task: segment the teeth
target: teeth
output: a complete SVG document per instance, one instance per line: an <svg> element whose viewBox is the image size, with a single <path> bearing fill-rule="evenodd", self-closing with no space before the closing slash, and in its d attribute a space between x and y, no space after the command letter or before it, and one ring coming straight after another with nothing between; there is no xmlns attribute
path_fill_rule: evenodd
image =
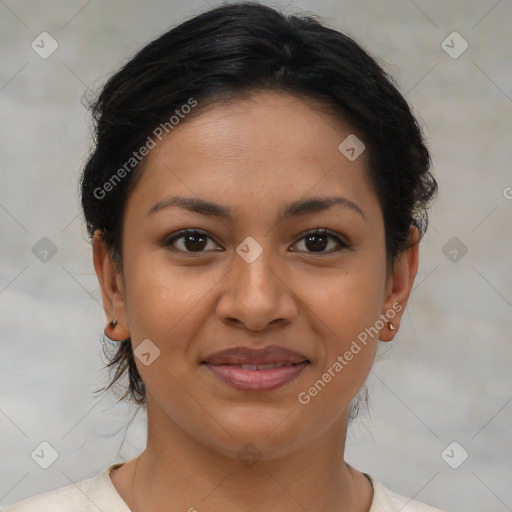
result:
<svg viewBox="0 0 512 512"><path fill-rule="evenodd" d="M256 365L240 365L241 368L245 370L257 370L258 368L258 366Z"/></svg>
<svg viewBox="0 0 512 512"><path fill-rule="evenodd" d="M282 363L272 363L268 364L259 364L261 365L244 364L240 365L241 368L245 370L268 370L276 368L279 368L283 366L290 366L290 364Z"/></svg>

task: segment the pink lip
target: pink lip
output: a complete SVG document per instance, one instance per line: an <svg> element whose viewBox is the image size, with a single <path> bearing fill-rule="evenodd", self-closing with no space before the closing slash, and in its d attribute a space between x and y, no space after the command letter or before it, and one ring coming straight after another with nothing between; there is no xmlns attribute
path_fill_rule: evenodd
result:
<svg viewBox="0 0 512 512"><path fill-rule="evenodd" d="M217 377L232 387L242 390L266 391L275 389L289 382L297 377L308 365L310 361L303 361L303 362L272 369L258 370L254 370L244 369L238 366L228 364L220 365L204 363L206 367Z"/></svg>
<svg viewBox="0 0 512 512"><path fill-rule="evenodd" d="M215 365L250 364L266 364L277 363L294 364L301 363L308 360L306 356L297 352L275 345L257 349L246 347L235 347L217 352L204 359L203 363Z"/></svg>

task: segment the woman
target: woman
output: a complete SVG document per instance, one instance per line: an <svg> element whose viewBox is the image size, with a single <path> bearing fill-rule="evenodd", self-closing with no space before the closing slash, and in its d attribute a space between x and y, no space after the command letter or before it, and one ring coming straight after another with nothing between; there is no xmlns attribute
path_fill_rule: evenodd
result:
<svg viewBox="0 0 512 512"><path fill-rule="evenodd" d="M374 362L378 341L390 342L397 333L417 271L419 244L427 225L426 210L438 187L430 172L430 157L417 123L403 97L377 63L354 40L309 18L285 15L256 3L238 3L215 8L174 28L145 47L108 81L92 108L96 127L95 146L82 174L82 203L107 320L105 335L120 345L110 365L116 370L111 386L127 373L130 389L125 393L148 411L147 447L136 459L113 465L93 478L19 502L6 510L13 512L100 510L122 512L247 510L377 512L438 510L393 493L371 476L360 472L344 461L346 432L356 401Z"/></svg>

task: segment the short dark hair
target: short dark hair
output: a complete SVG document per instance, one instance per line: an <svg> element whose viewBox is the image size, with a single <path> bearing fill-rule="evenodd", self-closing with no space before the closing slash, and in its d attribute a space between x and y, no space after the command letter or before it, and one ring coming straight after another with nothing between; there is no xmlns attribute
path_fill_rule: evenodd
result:
<svg viewBox="0 0 512 512"><path fill-rule="evenodd" d="M141 174L144 160L130 168L125 165L146 143L156 127L169 122L170 116L193 98L198 104L185 118L185 122L213 102L270 90L285 92L318 101L360 134L366 147L367 171L374 185L383 212L387 262L392 265L396 257L410 246L410 226L416 226L422 238L428 224L427 207L437 191L437 183L430 171L431 159L418 123L393 80L369 54L350 37L321 23L313 16L287 15L267 6L252 2L240 2L214 8L190 19L163 34L141 50L107 81L97 98L89 101L94 121L94 146L81 175L81 198L87 229L91 238L96 230L100 229L112 259L122 271L122 225L127 199ZM145 404L145 387L135 364L130 337L122 342L107 366L117 369L108 389L128 371L129 387L122 399L129 395L139 404Z"/></svg>

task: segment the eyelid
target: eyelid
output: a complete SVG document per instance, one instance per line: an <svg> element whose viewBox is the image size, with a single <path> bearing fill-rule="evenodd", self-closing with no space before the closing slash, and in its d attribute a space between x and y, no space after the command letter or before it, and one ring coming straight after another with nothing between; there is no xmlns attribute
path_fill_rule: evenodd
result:
<svg viewBox="0 0 512 512"><path fill-rule="evenodd" d="M326 228L314 228L304 232L299 236L294 245L304 239L305 237L313 235L322 235L335 240L338 245L338 248L329 251L314 253L316 252L302 251L295 251L298 252L305 252L308 254L315 255L313 254L324 255L331 254L339 250L344 249L351 249L351 244L347 242L345 238L341 235Z"/></svg>
<svg viewBox="0 0 512 512"><path fill-rule="evenodd" d="M218 245L220 245L212 235L205 231L201 229L197 228L187 228L171 234L167 236L162 240L161 245L165 247L171 246L173 242L177 240L182 238L183 236L192 234L195 235L203 236L213 241ZM211 251L201 251L197 252L189 251L183 251L178 249L172 248L179 252L185 254L205 254Z"/></svg>
<svg viewBox="0 0 512 512"><path fill-rule="evenodd" d="M313 228L301 233L293 245L294 245L303 240L305 237L313 235L322 235L334 239L338 245L336 249L328 251L315 253L314 251L293 251L296 252L304 252L307 254L316 255L327 255L342 249L350 249L351 245L346 241L342 235L324 228ZM198 228L187 228L167 236L163 239L162 244L163 247L171 246L173 242L181 238L186 235L191 234L203 236L213 241L218 245L221 245L207 232ZM206 254L212 251L200 251L196 252L190 251L181 251L183 250L173 248L179 253L195 255Z"/></svg>

